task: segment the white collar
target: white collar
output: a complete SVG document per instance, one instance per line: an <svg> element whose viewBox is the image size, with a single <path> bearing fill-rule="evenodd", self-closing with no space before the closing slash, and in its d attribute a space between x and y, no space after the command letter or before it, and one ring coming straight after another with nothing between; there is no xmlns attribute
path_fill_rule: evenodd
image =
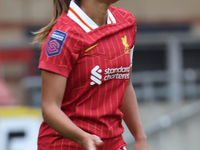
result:
<svg viewBox="0 0 200 150"><path fill-rule="evenodd" d="M91 32L90 31L99 27L83 10L73 1L75 0L71 0L69 8L68 13L67 15L78 24L87 32ZM108 13L107 24L116 23L116 21L114 17L110 11L108 9Z"/></svg>

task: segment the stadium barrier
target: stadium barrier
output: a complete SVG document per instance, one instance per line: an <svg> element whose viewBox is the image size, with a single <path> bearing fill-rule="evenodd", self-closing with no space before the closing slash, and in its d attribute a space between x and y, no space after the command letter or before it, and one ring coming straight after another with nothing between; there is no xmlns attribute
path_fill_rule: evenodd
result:
<svg viewBox="0 0 200 150"><path fill-rule="evenodd" d="M37 139L39 128L40 125L42 120L41 113L40 109L33 108L27 107L22 107L18 106L16 107L0 107L0 139L1 143L0 146L0 150L36 150L37 148Z"/></svg>

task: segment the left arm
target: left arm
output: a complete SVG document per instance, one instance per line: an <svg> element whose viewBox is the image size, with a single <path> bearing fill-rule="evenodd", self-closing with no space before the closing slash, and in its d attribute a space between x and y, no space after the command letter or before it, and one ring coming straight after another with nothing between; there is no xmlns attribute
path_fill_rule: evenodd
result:
<svg viewBox="0 0 200 150"><path fill-rule="evenodd" d="M123 104L120 110L121 110L124 115L123 119L125 122L131 133L134 137L136 142L134 146L133 150L148 150L146 140L147 138L144 132L141 121L138 108L137 100L132 84L131 80L131 76L132 68L130 71L130 75L129 79L124 95L123 100L124 98Z"/></svg>

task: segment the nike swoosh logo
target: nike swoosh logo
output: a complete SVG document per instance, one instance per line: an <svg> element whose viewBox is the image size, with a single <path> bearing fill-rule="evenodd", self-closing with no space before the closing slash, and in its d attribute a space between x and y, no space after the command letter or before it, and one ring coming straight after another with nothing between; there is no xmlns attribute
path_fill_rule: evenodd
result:
<svg viewBox="0 0 200 150"><path fill-rule="evenodd" d="M98 43L94 45L85 50L85 52L87 52L92 49L98 45Z"/></svg>

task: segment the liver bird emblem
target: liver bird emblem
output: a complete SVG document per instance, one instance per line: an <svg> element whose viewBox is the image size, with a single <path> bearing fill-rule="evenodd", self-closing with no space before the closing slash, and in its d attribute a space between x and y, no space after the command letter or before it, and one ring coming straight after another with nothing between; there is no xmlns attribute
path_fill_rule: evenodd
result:
<svg viewBox="0 0 200 150"><path fill-rule="evenodd" d="M125 47L125 53L130 53L129 43L128 45L127 40L127 36L125 34L125 36L120 39L122 39L122 43Z"/></svg>

